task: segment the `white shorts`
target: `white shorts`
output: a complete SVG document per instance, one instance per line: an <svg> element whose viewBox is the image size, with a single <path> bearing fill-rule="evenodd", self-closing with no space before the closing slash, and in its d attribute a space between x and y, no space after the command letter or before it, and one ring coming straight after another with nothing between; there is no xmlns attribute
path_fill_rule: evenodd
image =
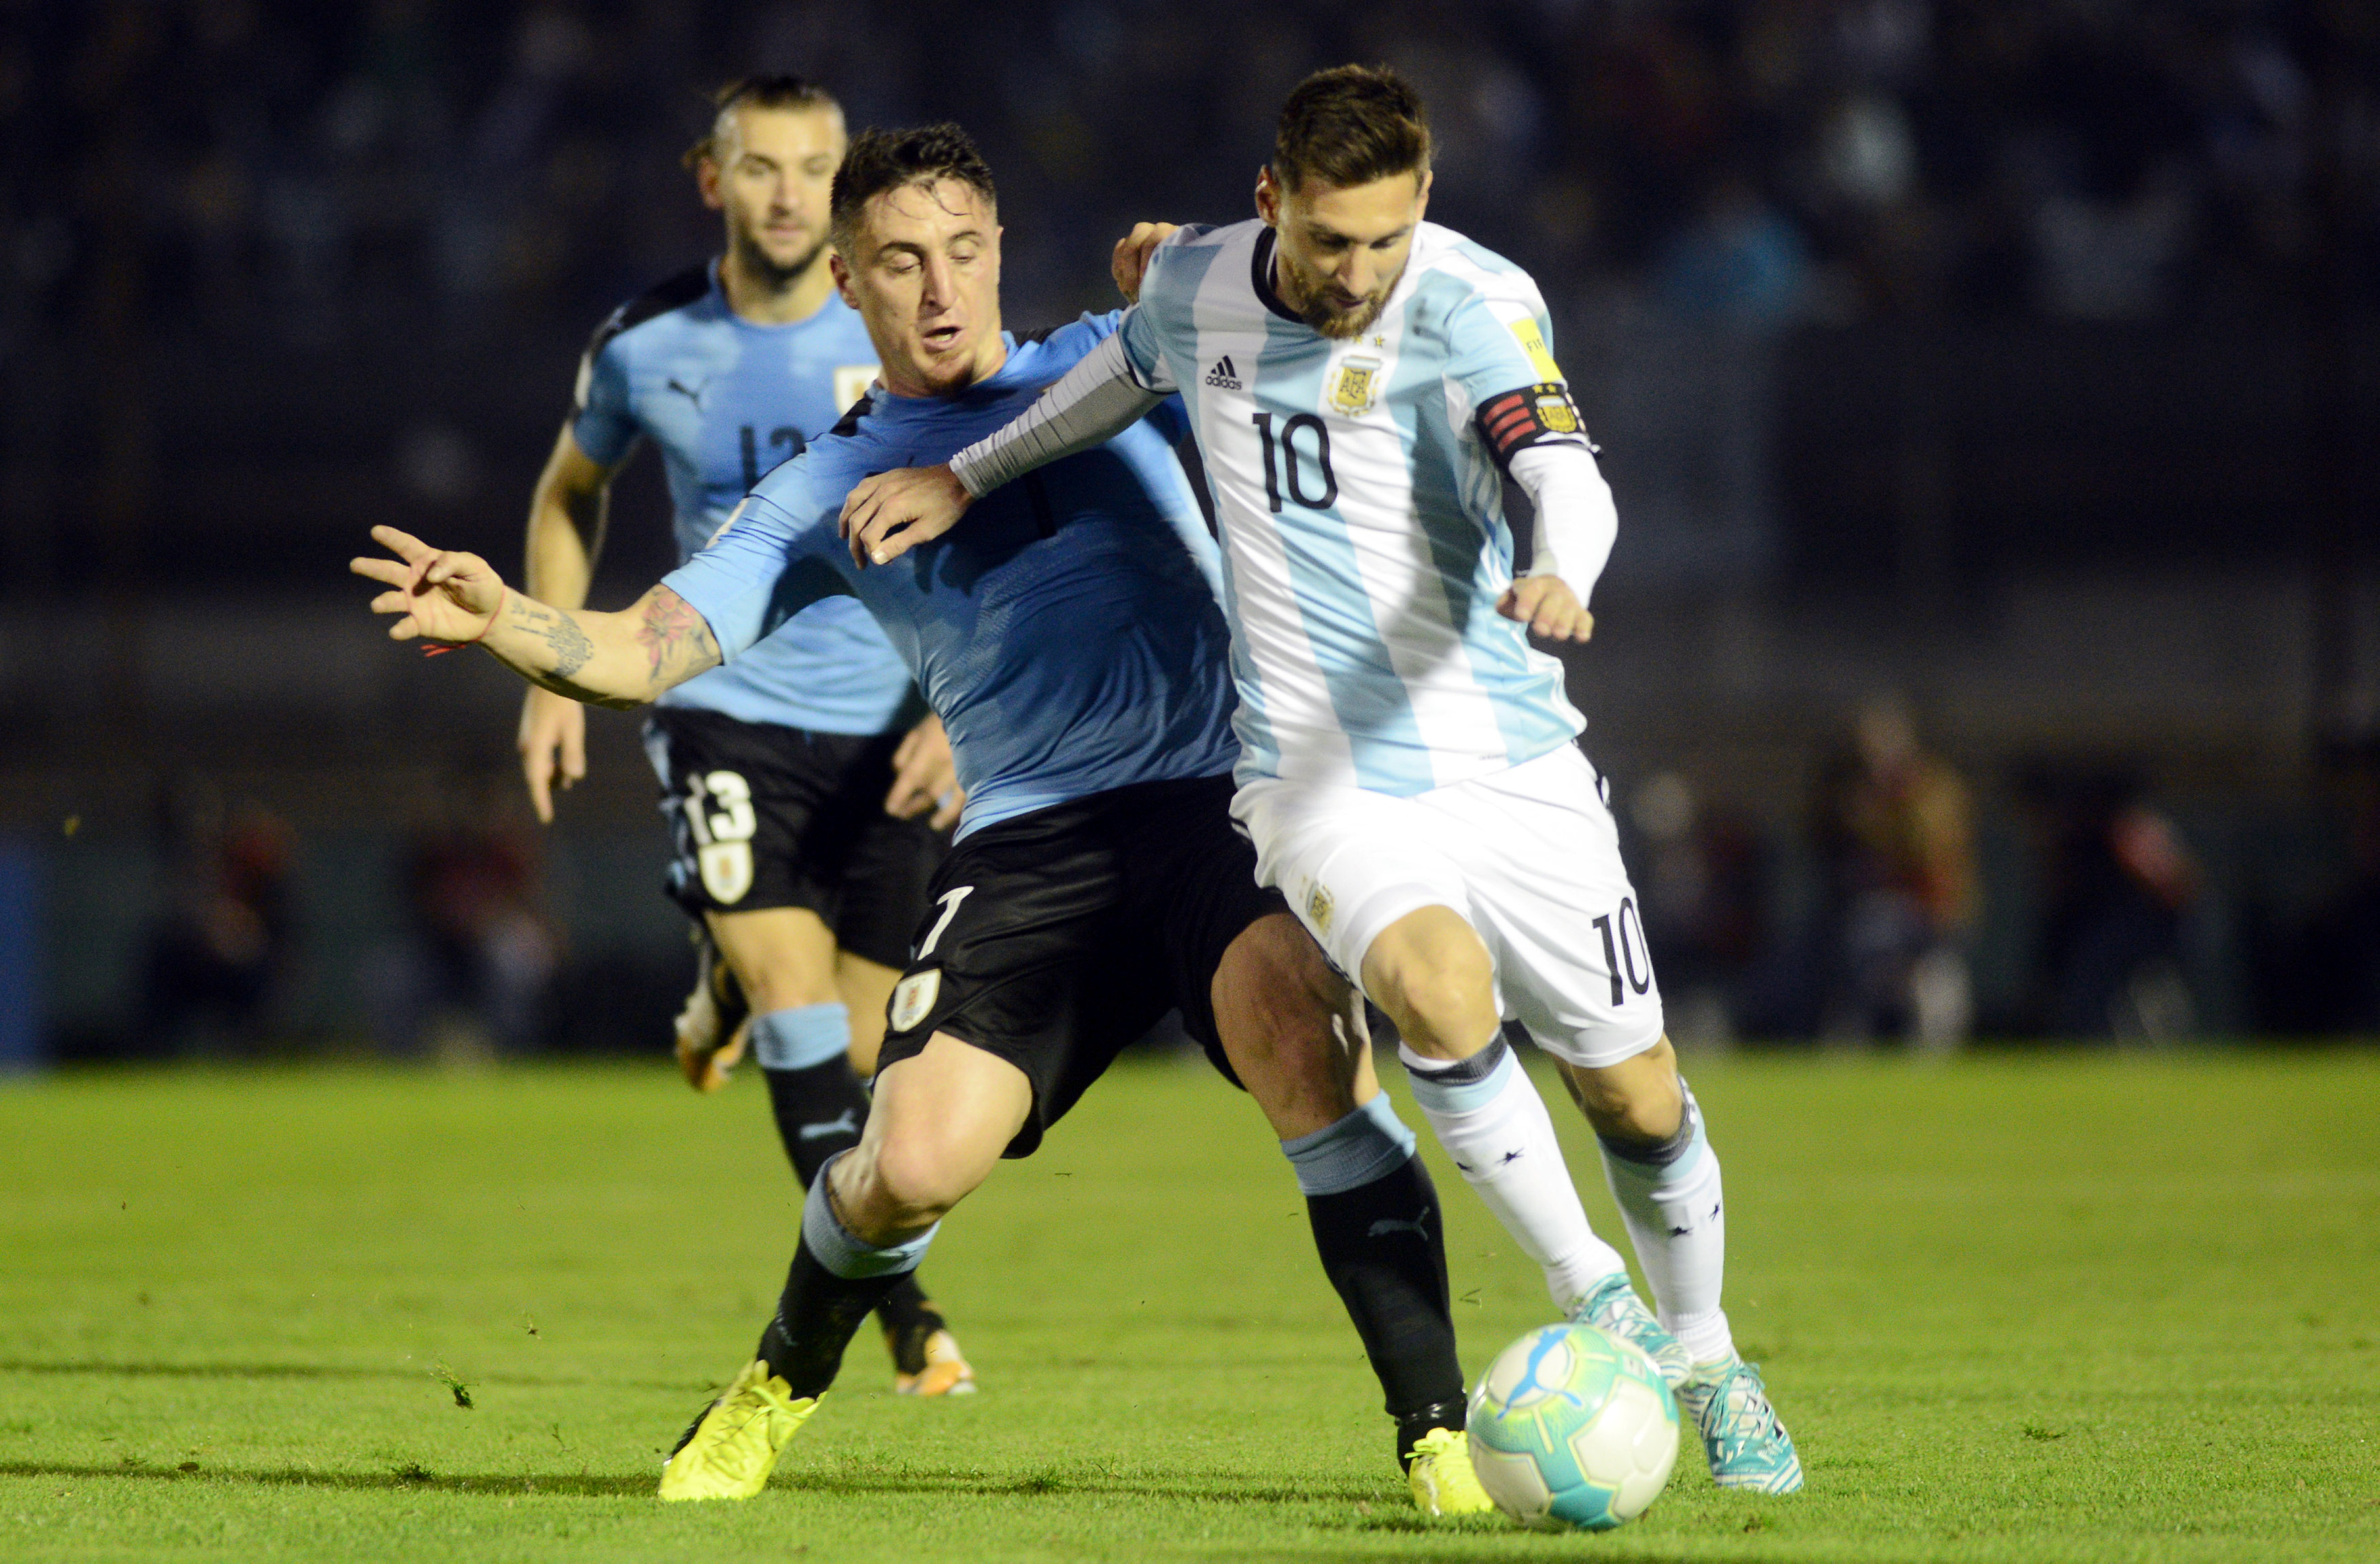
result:
<svg viewBox="0 0 2380 1564"><path fill-rule="evenodd" d="M1427 905L1449 905L1478 933L1493 962L1500 1013L1522 1024L1541 1048L1585 1068L1612 1065L1653 1047L1664 1031L1662 1005L1633 892L1620 855L1616 828L1590 765L1574 745L1500 772L1404 798L1344 785L1262 779L1240 787L1232 811L1258 850L1258 880L1278 890L1341 971L1360 978L1365 953L1390 924Z"/></svg>

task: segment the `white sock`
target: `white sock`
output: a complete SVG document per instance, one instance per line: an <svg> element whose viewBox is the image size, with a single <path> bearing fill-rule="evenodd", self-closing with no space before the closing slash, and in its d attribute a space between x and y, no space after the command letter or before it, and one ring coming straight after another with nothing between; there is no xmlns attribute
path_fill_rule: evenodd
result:
<svg viewBox="0 0 2380 1564"><path fill-rule="evenodd" d="M1725 1228L1720 1165L1706 1136L1698 1108L1682 1082L1686 1114L1676 1137L1657 1146L1626 1146L1623 1152L1602 1141L1608 1181L1652 1290L1660 1323L1684 1344L1697 1364L1725 1361L1733 1354L1733 1345L1720 1299L1724 1267Z"/></svg>
<svg viewBox="0 0 2380 1564"><path fill-rule="evenodd" d="M1554 1303L1566 1316L1602 1279L1625 1269L1622 1256L1593 1233L1567 1170L1545 1103L1500 1036L1478 1054L1460 1061L1431 1061L1400 1046L1416 1103L1456 1167L1524 1253L1543 1268Z"/></svg>

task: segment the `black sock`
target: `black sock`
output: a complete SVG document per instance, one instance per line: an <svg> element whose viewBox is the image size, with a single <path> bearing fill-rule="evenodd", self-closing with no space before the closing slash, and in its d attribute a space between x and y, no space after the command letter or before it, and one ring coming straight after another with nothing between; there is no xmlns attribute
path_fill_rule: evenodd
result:
<svg viewBox="0 0 2380 1564"><path fill-rule="evenodd" d="M806 1238L797 1249L776 1314L762 1336L757 1355L768 1363L771 1373L786 1380L796 1399L823 1393L837 1376L845 1349L866 1317L910 1272L854 1279L835 1276L816 1258Z"/></svg>
<svg viewBox="0 0 2380 1564"><path fill-rule="evenodd" d="M1415 1445L1431 1432L1441 1429L1462 1431L1466 1427L1467 1403L1463 1399L1458 1398L1401 1415L1397 1420L1397 1453L1400 1465L1409 1468Z"/></svg>
<svg viewBox="0 0 2380 1564"><path fill-rule="evenodd" d="M814 1066L797 1070L763 1069L772 1110L785 1153L805 1190L830 1158L858 1144L869 1109L869 1097L845 1058L839 1056Z"/></svg>
<svg viewBox="0 0 2380 1564"><path fill-rule="evenodd" d="M836 1154L857 1146L869 1110L869 1097L845 1058L839 1057L803 1070L763 1070L781 1141L800 1182L806 1190L825 1162ZM913 1273L905 1274L878 1307L881 1322L890 1336L897 1369L912 1375L923 1371L926 1339L947 1324L929 1303Z"/></svg>
<svg viewBox="0 0 2380 1564"><path fill-rule="evenodd" d="M1461 1428L1464 1386L1455 1350L1439 1206L1432 1182L1417 1154L1378 1180L1355 1189L1307 1198L1310 1221L1323 1267L1349 1312L1385 1393L1386 1410L1400 1421L1399 1453L1402 1461L1427 1428L1404 1426L1427 1415L1439 1419L1428 1426Z"/></svg>

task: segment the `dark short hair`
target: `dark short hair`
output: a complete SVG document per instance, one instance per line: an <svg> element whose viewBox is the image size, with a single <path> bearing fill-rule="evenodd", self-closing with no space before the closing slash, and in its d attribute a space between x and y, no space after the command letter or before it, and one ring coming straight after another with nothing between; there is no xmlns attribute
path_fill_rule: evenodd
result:
<svg viewBox="0 0 2380 1564"><path fill-rule="evenodd" d="M904 130L864 130L853 138L832 181L830 212L831 239L840 253L850 256L866 205L873 197L902 188L950 180L972 187L989 207L996 207L997 196L990 168L966 133L955 124L948 122Z"/></svg>
<svg viewBox="0 0 2380 1564"><path fill-rule="evenodd" d="M684 153L683 162L690 168L707 159L715 159L721 120L731 111L745 106L774 110L820 109L841 113L841 104L824 87L802 76L782 73L749 75L722 86L709 95L714 115L705 133Z"/></svg>
<svg viewBox="0 0 2380 1564"><path fill-rule="evenodd" d="M1417 178L1428 168L1432 141L1419 92L1390 67L1348 65L1318 71L1293 89L1281 112L1271 168L1276 180L1285 190L1295 190L1309 178L1333 188L1346 188L1411 171Z"/></svg>

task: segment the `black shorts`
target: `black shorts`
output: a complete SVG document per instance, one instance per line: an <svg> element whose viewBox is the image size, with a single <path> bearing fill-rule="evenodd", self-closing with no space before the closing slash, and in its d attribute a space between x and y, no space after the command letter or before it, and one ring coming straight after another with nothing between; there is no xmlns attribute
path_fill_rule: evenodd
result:
<svg viewBox="0 0 2380 1564"><path fill-rule="evenodd" d="M1257 855L1228 814L1235 786L1229 776L1135 784L982 828L961 841L933 878L933 903L917 933L917 952L894 995L878 1069L919 1053L939 1030L1014 1063L1033 1084L1031 1114L1003 1155L1026 1157L1122 1051L1172 1009L1229 1079L1212 1012L1211 979L1230 942L1257 918L1288 909L1279 893L1256 884Z"/></svg>
<svg viewBox="0 0 2380 1564"><path fill-rule="evenodd" d="M795 906L817 912L844 951L886 966L904 966L912 935L927 905L928 885L949 843L923 819L894 820L881 807L892 780L892 758L906 731L873 736L843 735L747 722L709 711L665 708L653 711L645 729L648 750L662 781L662 809L672 827L675 852L665 880L669 893L692 917Z"/></svg>

